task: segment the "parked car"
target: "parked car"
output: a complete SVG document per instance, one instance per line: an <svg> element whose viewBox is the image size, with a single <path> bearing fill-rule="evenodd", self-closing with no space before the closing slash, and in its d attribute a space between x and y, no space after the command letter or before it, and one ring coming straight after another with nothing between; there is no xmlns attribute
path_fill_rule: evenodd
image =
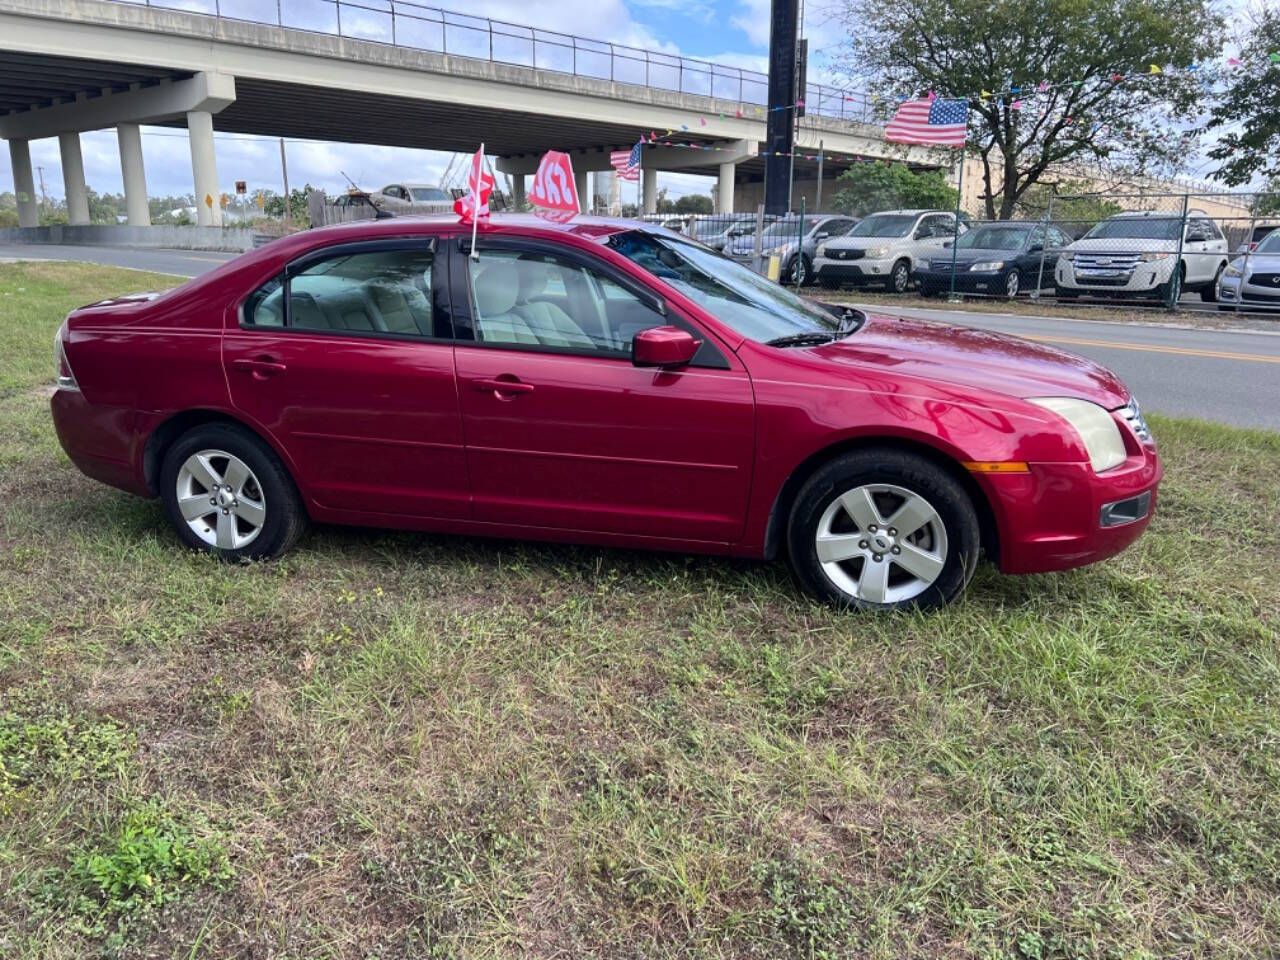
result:
<svg viewBox="0 0 1280 960"><path fill-rule="evenodd" d="M1009 221L979 225L962 235L956 244L953 258L950 240L932 259L919 261L915 279L918 287L924 295L937 295L952 290L953 259L955 277L954 288L957 292L1001 295L1012 299L1020 292L1052 285L1057 252L1071 243L1071 239L1056 226L1042 223Z"/></svg>
<svg viewBox="0 0 1280 960"><path fill-rule="evenodd" d="M918 262L936 255L946 241L953 239L955 234L955 212L927 210L893 210L869 215L842 237L833 238L818 246L813 266L818 281L827 289L835 289L845 283L853 285L879 284L894 292L901 293L907 290ZM962 221L960 228L962 234L966 228Z"/></svg>
<svg viewBox="0 0 1280 960"><path fill-rule="evenodd" d="M685 232L690 236L715 250L722 251L731 238L744 232L749 233L754 231L755 216L751 214L729 214L696 217Z"/></svg>
<svg viewBox="0 0 1280 960"><path fill-rule="evenodd" d="M1059 255L1054 272L1058 298L1072 298L1084 295L1146 299L1174 304L1184 290L1197 291L1206 303L1216 299L1217 281L1227 261L1227 240L1215 224L1202 210L1191 210L1185 220L1181 213L1142 211L1125 212L1101 221Z"/></svg>
<svg viewBox="0 0 1280 960"><path fill-rule="evenodd" d="M344 194L337 196L333 201L333 206L341 209L346 208L358 211L372 218L389 218L395 215L381 203L381 197L376 198L364 191L356 189L350 189Z"/></svg>
<svg viewBox="0 0 1280 960"><path fill-rule="evenodd" d="M1231 261L1222 273L1218 283L1219 310L1256 309L1280 309L1280 229L1273 228L1254 247L1252 252Z"/></svg>
<svg viewBox="0 0 1280 960"><path fill-rule="evenodd" d="M438 186L416 183L388 184L380 191L377 198L380 205L394 214L423 214L446 213L452 210L453 199L446 190Z"/></svg>
<svg viewBox="0 0 1280 960"><path fill-rule="evenodd" d="M803 585L823 600L855 608L937 607L962 593L984 549L1008 574L1060 570L1113 556L1140 537L1154 509L1162 463L1133 397L1116 376L1089 360L1001 334L820 306L677 234L638 222L585 217L560 225L532 216L498 216L480 224L474 252L470 227L452 218L361 221L285 236L168 292L107 300L73 311L57 332L53 419L62 447L83 473L144 497L159 497L177 535L187 545L232 560L277 556L295 543L310 521L769 558L786 555Z"/></svg>
<svg viewBox="0 0 1280 960"><path fill-rule="evenodd" d="M1247 238L1234 251L1239 254L1251 253L1260 242L1274 231L1280 228L1280 223L1271 222L1263 224L1254 224L1248 232Z"/></svg>
<svg viewBox="0 0 1280 960"><path fill-rule="evenodd" d="M858 218L842 215L816 214L804 218L803 225L800 217L791 215L777 219L765 227L761 234L760 246L762 256L779 256L781 279L786 283L804 285L813 282L813 261L818 244L832 237L845 236L858 222ZM755 257L755 231L739 234L724 248L727 254L740 261L751 262ZM803 226L803 241L799 235Z"/></svg>

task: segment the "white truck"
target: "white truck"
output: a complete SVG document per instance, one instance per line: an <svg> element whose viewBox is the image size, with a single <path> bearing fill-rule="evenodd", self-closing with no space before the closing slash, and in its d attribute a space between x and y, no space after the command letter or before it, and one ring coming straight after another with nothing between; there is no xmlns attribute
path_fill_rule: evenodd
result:
<svg viewBox="0 0 1280 960"><path fill-rule="evenodd" d="M1102 221L1060 253L1053 273L1057 296L1062 300L1084 296L1148 299L1173 305L1184 290L1197 291L1205 302L1216 301L1217 281L1228 260L1228 241L1215 223L1201 210L1189 210L1184 218L1182 212L1136 211L1120 213Z"/></svg>

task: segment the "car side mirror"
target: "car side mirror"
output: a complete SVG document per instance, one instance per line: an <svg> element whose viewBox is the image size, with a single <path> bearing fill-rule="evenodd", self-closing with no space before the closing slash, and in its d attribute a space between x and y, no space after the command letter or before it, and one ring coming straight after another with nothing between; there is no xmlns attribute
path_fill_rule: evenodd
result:
<svg viewBox="0 0 1280 960"><path fill-rule="evenodd" d="M932 233L927 229L918 229L914 234L913 239L918 240L928 238Z"/></svg>
<svg viewBox="0 0 1280 960"><path fill-rule="evenodd" d="M829 238L830 235L829 232L821 231L816 233L814 239L818 241Z"/></svg>
<svg viewBox="0 0 1280 960"><path fill-rule="evenodd" d="M945 248L950 248L954 245L954 241L950 240L947 240L941 245Z"/></svg>
<svg viewBox="0 0 1280 960"><path fill-rule="evenodd" d="M638 367L674 368L689 365L702 343L688 332L678 327L667 325L648 328L637 333L632 339L632 363Z"/></svg>

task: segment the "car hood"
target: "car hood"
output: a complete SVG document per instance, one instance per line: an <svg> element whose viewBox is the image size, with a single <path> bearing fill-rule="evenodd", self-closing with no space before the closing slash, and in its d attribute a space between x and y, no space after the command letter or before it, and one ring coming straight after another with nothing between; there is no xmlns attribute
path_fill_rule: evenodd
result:
<svg viewBox="0 0 1280 960"><path fill-rule="evenodd" d="M966 265L977 262L984 262L998 260L1010 261L1022 256L1023 252L1019 250L1008 250L981 248L967 248L956 252L955 257L957 265ZM944 262L949 265L952 257L952 248L946 247L941 249L929 257L931 263Z"/></svg>
<svg viewBox="0 0 1280 960"><path fill-rule="evenodd" d="M890 246L903 242L905 237L874 237L870 236L852 237L847 237L834 238L825 242L826 246L832 249L849 250L862 250L879 247Z"/></svg>
<svg viewBox="0 0 1280 960"><path fill-rule="evenodd" d="M1097 238L1075 240L1064 250L1074 252L1111 252L1118 253L1177 252L1177 240L1131 238Z"/></svg>
<svg viewBox="0 0 1280 960"><path fill-rule="evenodd" d="M872 315L858 332L839 341L811 349L813 353L835 365L851 365L972 387L1017 397L1060 396L1084 399L1113 410L1129 401L1128 389L1113 373L1090 360L1037 342L994 332L920 320Z"/></svg>
<svg viewBox="0 0 1280 960"><path fill-rule="evenodd" d="M1252 253L1248 257L1240 256L1232 259L1232 265L1238 269L1243 270L1247 263L1248 273L1264 272L1269 273L1280 270L1280 253L1266 253L1262 254Z"/></svg>

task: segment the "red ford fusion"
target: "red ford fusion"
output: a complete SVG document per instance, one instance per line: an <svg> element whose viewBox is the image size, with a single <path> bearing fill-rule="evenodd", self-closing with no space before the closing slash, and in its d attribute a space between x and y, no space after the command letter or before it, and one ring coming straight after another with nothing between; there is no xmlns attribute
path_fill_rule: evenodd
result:
<svg viewBox="0 0 1280 960"><path fill-rule="evenodd" d="M230 559L272 557L293 546L311 521L789 560L803 587L836 605L869 609L940 606L964 591L983 552L1008 574L1056 571L1112 557L1140 537L1153 512L1162 464L1137 404L1116 376L1086 359L995 333L875 315L809 302L699 244L662 229L628 221L581 218L565 225L516 215L480 225L477 240L458 222L397 219L319 229L281 239L169 292L109 299L71 312L56 336L58 383L51 410L61 445L83 473L137 495L158 498L185 543Z"/></svg>

